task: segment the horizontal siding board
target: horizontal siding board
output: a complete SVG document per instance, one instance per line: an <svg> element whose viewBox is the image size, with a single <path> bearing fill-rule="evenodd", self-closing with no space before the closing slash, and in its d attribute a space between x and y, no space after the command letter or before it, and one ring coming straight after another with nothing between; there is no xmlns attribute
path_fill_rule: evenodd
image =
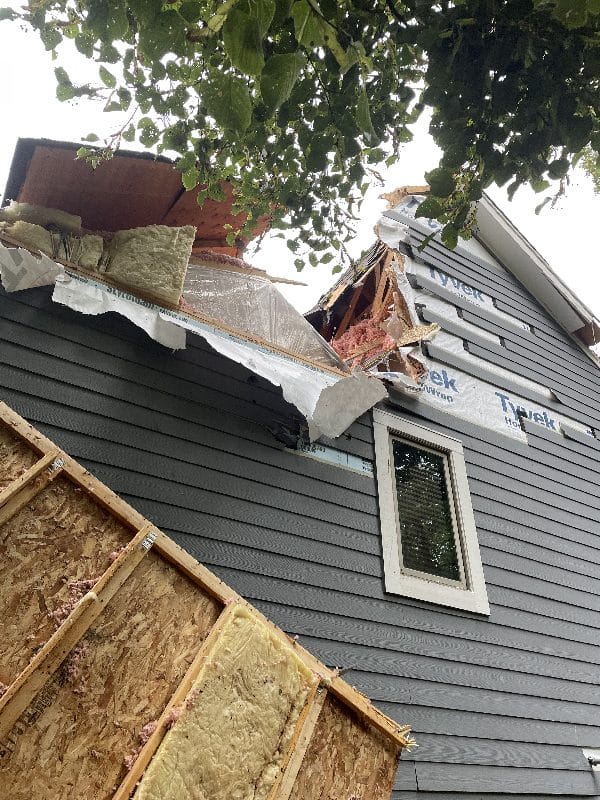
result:
<svg viewBox="0 0 600 800"><path fill-rule="evenodd" d="M316 587L284 581L272 582L260 576L253 576L242 585L245 593L252 592L255 598L278 605L290 606L316 612L343 615L366 624L375 623L393 624L419 632L446 635L461 641L465 640L512 648L519 651L549 655L568 659L581 660L593 651L593 647L585 648L586 644L593 645L595 628L588 630L580 625L567 625L554 618L547 619L538 615L493 605L489 622L441 608L433 609L424 604L409 606L403 598L386 596L381 600L331 591L326 587ZM595 692L592 696L587 691L578 693L590 703L600 702L600 695ZM589 633L588 641L575 638L582 629ZM244 581L243 577L233 571L231 580ZM535 682L528 689L535 689ZM518 680L525 680L522 674Z"/></svg>
<svg viewBox="0 0 600 800"><path fill-rule="evenodd" d="M597 729L598 717L597 707L591 705L526 695L459 685L450 685L405 677L400 681L387 675L350 671L344 675L345 679L376 702L392 702L476 713L481 713L482 709L489 714L534 720L570 723L577 728L586 723Z"/></svg>
<svg viewBox="0 0 600 800"><path fill-rule="evenodd" d="M463 639L459 648L453 636L419 631L401 626L367 623L346 617L290 607L276 606L269 616L275 615L284 628L307 636L326 638L390 653L415 654L427 653L429 658L496 668L497 664L509 672L531 674L593 685L600 684L600 665L580 661Z"/></svg>
<svg viewBox="0 0 600 800"><path fill-rule="evenodd" d="M532 770L507 766L503 767L488 767L424 764L417 764L417 780L420 791L431 791L494 792L500 788L508 795L522 793L525 786L533 794L538 793L550 795L577 794L581 796L594 796L598 794L600 787L591 772L581 772L550 770Z"/></svg>
<svg viewBox="0 0 600 800"><path fill-rule="evenodd" d="M576 381L569 384L567 377L560 375L541 364L534 365L530 359L522 358L515 353L504 351L500 348L494 348L491 344L484 346L476 343L472 343L465 337L469 353L485 361L533 380L551 389L555 394L561 398L561 404L570 409L578 409L580 405L583 411L598 421L599 406L597 393L593 388Z"/></svg>
<svg viewBox="0 0 600 800"><path fill-rule="evenodd" d="M556 745L545 745L507 741L498 742L480 738L469 738L458 736L441 736L433 734L421 734L418 738L419 747L410 755L418 763L430 763L476 765L505 766L533 769L556 769L589 772L590 767L580 748Z"/></svg>
<svg viewBox="0 0 600 800"><path fill-rule="evenodd" d="M209 408L199 405L171 403L168 398L161 402L152 402L153 395L148 393L137 399L153 407L145 408L125 400L101 393L102 385L98 384L97 391L82 389L49 378L43 381L37 375L0 363L0 380L7 391L19 387L13 394L22 409L29 409L23 414L49 424L75 431L82 429L91 413L94 432L109 440L126 441L137 432L141 444L149 452L161 452L159 448L162 443L169 451L181 452L182 445L204 446L230 453L234 452L260 463L266 463L291 473L348 490L347 498L364 494L375 497L375 488L371 479L350 470L336 469L316 459L304 457L285 448L263 427L235 416L217 415ZM48 398L64 398L68 392L69 407Z"/></svg>
<svg viewBox="0 0 600 800"><path fill-rule="evenodd" d="M142 430L124 430L122 426L117 426L121 433L128 435L129 441L111 436L110 432L100 437L93 415L88 415L87 419L96 435L88 443L81 443L81 438L85 436L85 420L79 419L71 420L75 432L81 435L73 437L73 445L89 449L89 458L127 468L131 458L135 458L139 471L149 475L164 476L181 484L193 487L199 485L208 490L230 493L234 496L256 497L254 489L243 490L242 486L266 486L272 494L272 504L278 508L288 507L294 496L309 498L311 502L303 507L303 514L320 518L319 509L328 517L334 508L339 508L336 518L339 524L377 535L377 505L372 493L363 494L340 488L332 493L333 475L341 469L332 466L329 484L254 459L244 458L239 454L181 442L175 447L167 441L157 442L155 434L149 450ZM223 479L235 489L221 486ZM373 481L367 477L363 477L364 484Z"/></svg>

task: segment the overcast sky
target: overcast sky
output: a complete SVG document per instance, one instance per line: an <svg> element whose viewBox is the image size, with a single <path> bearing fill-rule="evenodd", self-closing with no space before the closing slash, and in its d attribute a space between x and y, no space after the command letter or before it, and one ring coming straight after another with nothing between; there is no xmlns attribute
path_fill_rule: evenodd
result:
<svg viewBox="0 0 600 800"><path fill-rule="evenodd" d="M21 30L13 23L1 22L0 27L0 72L4 76L0 130L0 193L4 187L16 141L20 137L43 137L76 142L92 130L101 136L109 134L119 127L119 114L102 114L101 105L87 101L77 103L59 103L55 97L55 86L51 56L45 52L37 36ZM582 173L577 173L559 207L545 210L536 218L534 209L542 197L522 188L510 203L503 189L490 190L491 197L547 260L551 266L596 315L600 316L600 274L598 268L598 245L600 238L600 198L594 195L590 180ZM424 182L424 172L437 166L438 152L422 124L416 132L414 143L405 146L396 165L389 169L382 169L385 186L372 186L363 207L356 240L351 249L356 256L373 242L373 225L387 204L377 196L404 184L420 184ZM305 288L281 287L285 294L301 311L307 310L332 283L331 266L315 268L308 266L299 275L293 265L293 256L281 240L266 240L260 252L248 260L274 274L297 278L310 284ZM96 67L76 58L69 70L74 83L94 79L97 74Z"/></svg>

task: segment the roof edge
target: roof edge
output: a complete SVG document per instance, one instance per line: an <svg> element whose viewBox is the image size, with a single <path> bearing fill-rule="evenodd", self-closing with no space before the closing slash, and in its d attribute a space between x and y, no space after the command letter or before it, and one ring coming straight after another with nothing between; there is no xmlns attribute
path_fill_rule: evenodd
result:
<svg viewBox="0 0 600 800"><path fill-rule="evenodd" d="M558 276L543 257L493 201L485 194L477 204L476 237L525 287L565 330L588 346L600 343L600 321L593 313Z"/></svg>

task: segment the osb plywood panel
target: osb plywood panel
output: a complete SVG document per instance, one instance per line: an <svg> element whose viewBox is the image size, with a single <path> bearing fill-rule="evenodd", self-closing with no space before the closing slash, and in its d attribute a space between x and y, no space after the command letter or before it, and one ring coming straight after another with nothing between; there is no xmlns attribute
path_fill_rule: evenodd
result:
<svg viewBox="0 0 600 800"><path fill-rule="evenodd" d="M18 721L0 751L0 800L108 800L126 773L124 760L139 748L142 728L160 715L220 612L220 605L151 551L115 596L62 667Z"/></svg>
<svg viewBox="0 0 600 800"><path fill-rule="evenodd" d="M0 424L0 492L20 476L37 461L40 457L23 442L12 434L8 429Z"/></svg>
<svg viewBox="0 0 600 800"><path fill-rule="evenodd" d="M290 800L390 800L400 750L333 697L329 695L323 707L313 736L290 796Z"/></svg>
<svg viewBox="0 0 600 800"><path fill-rule="evenodd" d="M194 684L178 719L161 744L140 784L134 800L266 800L277 780L309 691L315 682L315 676L296 655L295 651L247 608L241 607L235 610L222 629L207 661Z"/></svg>
<svg viewBox="0 0 600 800"><path fill-rule="evenodd" d="M110 566L112 553L122 547L133 537L133 533L93 501L88 495L65 478L58 477L38 494L23 508L0 528L0 682L10 684L41 646L48 640L76 602L88 591L95 580Z"/></svg>

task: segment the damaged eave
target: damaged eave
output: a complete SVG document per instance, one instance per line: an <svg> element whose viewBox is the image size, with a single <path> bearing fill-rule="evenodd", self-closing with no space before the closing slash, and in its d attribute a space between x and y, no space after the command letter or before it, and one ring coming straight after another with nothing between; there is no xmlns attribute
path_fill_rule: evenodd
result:
<svg viewBox="0 0 600 800"><path fill-rule="evenodd" d="M528 290L566 331L576 337L586 345L590 346L600 341L600 323L585 305L563 282L554 272L545 260L488 196L484 195L477 205L477 230L476 237Z"/></svg>

